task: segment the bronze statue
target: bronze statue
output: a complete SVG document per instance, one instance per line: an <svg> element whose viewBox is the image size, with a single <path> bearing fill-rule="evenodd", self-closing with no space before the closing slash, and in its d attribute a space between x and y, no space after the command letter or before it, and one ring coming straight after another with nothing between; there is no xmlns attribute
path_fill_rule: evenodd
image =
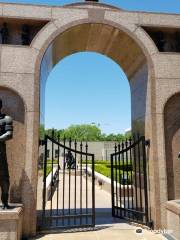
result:
<svg viewBox="0 0 180 240"><path fill-rule="evenodd" d="M7 23L3 23L3 26L0 31L2 40L2 44L7 44L8 42L9 31L8 30Z"/></svg>
<svg viewBox="0 0 180 240"><path fill-rule="evenodd" d="M157 46L160 52L164 52L165 51L164 47L166 43L166 38L164 33L160 31L156 32L156 34Z"/></svg>
<svg viewBox="0 0 180 240"><path fill-rule="evenodd" d="M66 165L67 163L67 168L70 169L75 169L76 168L75 164L75 160L73 155L69 149L65 156L66 157L66 161L65 165ZM64 165L64 169L65 167Z"/></svg>
<svg viewBox="0 0 180 240"><path fill-rule="evenodd" d="M180 32L176 31L178 32L175 32L174 39L175 40L176 52L180 52Z"/></svg>
<svg viewBox="0 0 180 240"><path fill-rule="evenodd" d="M30 43L30 32L29 25L25 24L23 24L22 29L21 37L22 43L22 45L29 45Z"/></svg>
<svg viewBox="0 0 180 240"><path fill-rule="evenodd" d="M10 187L9 179L9 175L7 159L6 150L6 141L12 138L13 132L13 122L11 117L4 114L3 115L1 111L2 109L2 101L0 98L0 182L1 192L2 209L8 209L9 207L8 203L9 191L9 185Z"/></svg>

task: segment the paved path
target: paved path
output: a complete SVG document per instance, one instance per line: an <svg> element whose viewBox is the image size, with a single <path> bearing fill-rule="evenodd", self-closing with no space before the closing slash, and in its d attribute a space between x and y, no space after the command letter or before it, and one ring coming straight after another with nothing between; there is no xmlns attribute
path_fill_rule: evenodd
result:
<svg viewBox="0 0 180 240"><path fill-rule="evenodd" d="M93 231L71 232L63 232L40 235L35 238L31 239L34 240L142 240L168 240L165 238L160 234L156 234L146 230L143 230L142 234L135 233L137 228L126 223L119 223L117 224L110 225L96 226L97 227Z"/></svg>
<svg viewBox="0 0 180 240"><path fill-rule="evenodd" d="M150 231L143 229L143 233L141 234L136 233L137 226L128 223L119 219L111 217L111 195L103 190L98 186L95 187L96 207L96 227L93 229L70 230L66 231L60 230L58 232L42 234L38 235L36 238L32 238L32 240L112 240L141 240L139 239L146 240L168 240L160 234L156 234ZM56 192L53 198L53 206L56 207ZM73 206L74 198L72 196L71 203L72 208ZM72 190L74 194L73 187L74 182L72 180ZM85 185L85 179L83 179L83 185ZM61 199L58 205L62 205ZM47 203L47 209L51 206ZM89 188L91 184L89 181ZM79 188L78 190L77 192L79 192Z"/></svg>

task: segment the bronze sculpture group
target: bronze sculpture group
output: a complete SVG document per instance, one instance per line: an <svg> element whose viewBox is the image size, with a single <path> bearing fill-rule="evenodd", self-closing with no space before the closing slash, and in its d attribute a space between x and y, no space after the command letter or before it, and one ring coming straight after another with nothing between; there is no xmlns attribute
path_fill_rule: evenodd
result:
<svg viewBox="0 0 180 240"><path fill-rule="evenodd" d="M66 159L64 166L64 170L66 166L67 164L67 169L75 169L76 167L76 162L74 157L70 150L66 153L65 157Z"/></svg>
<svg viewBox="0 0 180 240"><path fill-rule="evenodd" d="M30 29L29 25L25 24L23 24L21 28L21 33L20 31L21 39L21 44L24 45L29 45L30 43ZM2 44L8 44L10 43L10 39L8 25L6 22L4 22L0 31L1 36L1 40Z"/></svg>
<svg viewBox="0 0 180 240"><path fill-rule="evenodd" d="M160 52L180 52L180 32L178 31L170 35L168 34L163 33L165 32L158 31L152 35L153 40L155 41L158 48Z"/></svg>
<svg viewBox="0 0 180 240"><path fill-rule="evenodd" d="M6 141L12 139L13 135L13 122L11 117L2 113L2 101L0 98L0 181L1 193L2 209L8 209L9 207L8 203L9 191L10 184L9 179L9 173L7 160L6 147Z"/></svg>

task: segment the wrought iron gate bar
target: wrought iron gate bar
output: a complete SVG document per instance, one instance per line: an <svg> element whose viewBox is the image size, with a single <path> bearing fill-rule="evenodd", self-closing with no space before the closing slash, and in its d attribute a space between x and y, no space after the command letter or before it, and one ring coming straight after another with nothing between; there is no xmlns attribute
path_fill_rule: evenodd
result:
<svg viewBox="0 0 180 240"><path fill-rule="evenodd" d="M130 142L134 142L130 145L130 143L128 147L121 150L117 152L116 150L115 152L110 155L113 156L114 156L118 154L122 154L122 153L127 151L135 147L138 143L139 142L141 142L142 141L144 137L140 136L138 140L136 140L136 137L132 137L134 138L128 140L129 144ZM121 142L123 143L119 143L120 146L124 145L124 141Z"/></svg>
<svg viewBox="0 0 180 240"><path fill-rule="evenodd" d="M45 135L44 144L43 185L43 192L42 215L40 229L64 228L85 227L93 227L95 224L95 209L94 164L94 154L88 153L88 146L86 142L85 147L81 141L79 148L76 140L73 145L73 143L71 139L67 142L65 138L61 142L59 135L56 140L54 132L52 130L52 137ZM92 170L91 176L88 176L88 165L90 161Z"/></svg>
<svg viewBox="0 0 180 240"><path fill-rule="evenodd" d="M82 152L78 150L76 150L72 148L72 149L69 147L65 146L67 145L63 145L66 144L66 139L65 138L63 139L64 143L62 145L62 143L57 141L57 140L50 137L51 136L46 135L45 138L46 140L43 141L49 140L55 144L59 145L60 147L66 150L70 150L70 151L75 153L78 154L86 155L86 152L82 151ZM93 157L94 155L95 154L87 153L87 156Z"/></svg>
<svg viewBox="0 0 180 240"><path fill-rule="evenodd" d="M77 175L76 168L75 169L75 195L74 202L75 200L74 204L75 208L74 206L74 211L75 213L74 214L76 215L76 183L77 185L76 180ZM74 144L75 146L75 165L77 165L77 157L76 153L77 149L77 144L76 139ZM74 224L76 224L76 217L74 217Z"/></svg>
<svg viewBox="0 0 180 240"><path fill-rule="evenodd" d="M126 208L126 211L130 211L136 213L144 215L142 214L144 214L145 216L146 212L139 211L131 209ZM114 207L117 209L124 210L124 208L118 207Z"/></svg>
<svg viewBox="0 0 180 240"><path fill-rule="evenodd" d="M63 160L63 215L64 217L64 213L65 199L65 166L64 168L65 164L65 157ZM63 149L64 153L63 151L63 156L65 156L65 147ZM64 218L62 218L62 224L64 227ZM65 146L66 140L64 137L64 146ZM60 147L60 144L59 145Z"/></svg>
<svg viewBox="0 0 180 240"><path fill-rule="evenodd" d="M136 137L132 137L131 139L123 141L117 145L115 143L115 150L113 154L111 154L111 182L112 204L112 215L115 217L123 218L143 224L150 225L149 217L148 212L148 198L147 175L146 154L146 150L145 148L146 144L145 137L137 135Z"/></svg>
<svg viewBox="0 0 180 240"><path fill-rule="evenodd" d="M67 218L71 218L78 217L76 218L80 217L78 218L85 217L92 217L93 214L72 214L70 215L63 215L65 216L61 215L63 216L55 215L51 216L47 216L46 219L56 219Z"/></svg>

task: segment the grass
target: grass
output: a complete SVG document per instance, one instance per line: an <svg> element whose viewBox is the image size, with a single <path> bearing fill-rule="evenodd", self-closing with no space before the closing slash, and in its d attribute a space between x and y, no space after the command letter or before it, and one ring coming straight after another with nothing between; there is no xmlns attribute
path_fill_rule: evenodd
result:
<svg viewBox="0 0 180 240"><path fill-rule="evenodd" d="M52 166L48 164L46 168L46 178L52 170Z"/></svg>
<svg viewBox="0 0 180 240"><path fill-rule="evenodd" d="M106 160L96 160L95 163L95 171L109 178L111 178L111 166L110 161ZM123 185L123 180L121 179L123 176L123 163L121 162L120 164L114 165L114 175L115 179L117 174L117 181L122 183ZM130 180L131 176L132 166L129 161L128 163L124 163L124 175L127 175L128 173L128 181L127 180L124 180L124 184L127 184L125 183L131 184ZM47 162L46 175L47 177L52 170L52 160L48 159ZM87 160L87 163L90 167L92 163L92 161L91 160ZM54 164L56 164L59 162L56 160L54 160ZM84 160L81 162L84 164L86 164L86 161Z"/></svg>
<svg viewBox="0 0 180 240"><path fill-rule="evenodd" d="M95 160L95 164L110 164L110 161L108 160ZM87 164L92 164L92 160L87 160ZM86 160L83 160L82 163L85 164L86 164Z"/></svg>
<svg viewBox="0 0 180 240"><path fill-rule="evenodd" d="M52 164L52 160L50 159L48 159L47 162L47 164ZM54 164L58 164L58 160L54 159L53 162Z"/></svg>
<svg viewBox="0 0 180 240"><path fill-rule="evenodd" d="M46 178L52 170L52 160L50 159L47 160L46 173ZM44 174L44 166L39 170L41 173L42 174ZM58 160L54 160L53 162L54 164L58 164Z"/></svg>

